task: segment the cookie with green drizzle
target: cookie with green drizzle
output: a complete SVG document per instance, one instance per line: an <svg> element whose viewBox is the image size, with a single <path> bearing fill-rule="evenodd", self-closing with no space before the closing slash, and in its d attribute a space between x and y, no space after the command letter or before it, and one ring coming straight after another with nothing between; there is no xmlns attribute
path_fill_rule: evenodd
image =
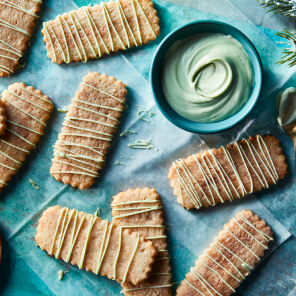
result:
<svg viewBox="0 0 296 296"><path fill-rule="evenodd" d="M99 58L104 54L121 50L125 50L134 46L140 46L156 39L159 34L160 28L158 24L159 20L157 13L151 0L117 0L115 1L103 2L99 5L87 6L81 8L62 15L58 15L55 20L44 22L42 32L48 53L48 57L57 64L81 61L85 63L88 59Z"/></svg>
<svg viewBox="0 0 296 296"><path fill-rule="evenodd" d="M145 236L147 240L152 240L157 247L158 254L151 273L150 272L149 278L140 284L134 285L131 283L122 283L122 293L126 296L171 296L171 269L169 263L169 258L167 247L164 222L162 215L162 206L159 197L155 189L146 188L142 189L138 189L132 190L128 190L113 197L112 208L113 223L121 228L121 231L125 229L129 229L137 232L141 235Z"/></svg>
<svg viewBox="0 0 296 296"><path fill-rule="evenodd" d="M156 248L153 243L137 233L132 232L128 229L123 230L114 224L93 215L78 211L74 209L62 208L58 205L47 209L43 214L39 221L35 238L38 246L49 254L79 267L79 270L83 268L96 274L100 274L109 278L124 283L129 281L136 285L147 278L151 270L157 254Z"/></svg>
<svg viewBox="0 0 296 296"><path fill-rule="evenodd" d="M5 121L6 121L5 110L4 103L1 99L0 101L0 137L3 133L4 134L6 126Z"/></svg>
<svg viewBox="0 0 296 296"><path fill-rule="evenodd" d="M268 249L268 243L273 240L271 229L265 222L249 210L243 210L227 223L214 240L195 263L195 265L186 276L186 278L177 289L177 296L207 296L212 295L227 296L231 295L240 284L251 272L264 254L264 251Z"/></svg>
<svg viewBox="0 0 296 296"><path fill-rule="evenodd" d="M169 170L169 178L178 202L187 209L213 206L220 202L231 201L235 198L240 198L255 191L259 191L266 188L282 179L288 173L284 155L278 141L275 136L267 135L262 136L257 135L246 139L242 139L240 142L236 141L233 144L192 155L185 159L179 159L173 162L173 166Z"/></svg>
<svg viewBox="0 0 296 296"><path fill-rule="evenodd" d="M113 138L113 135L117 130L121 113L125 109L126 93L127 95L126 85L112 77L94 72L84 77L74 98L65 117L62 130L55 145L53 163L49 173L57 180L81 189L89 188L95 181L99 174L99 170L103 167L108 149Z"/></svg>
<svg viewBox="0 0 296 296"><path fill-rule="evenodd" d="M6 119L5 123L6 125L5 134L0 137L0 193L4 187L7 186L7 182L11 180L12 176L16 174L18 170L22 165L31 150L36 148L36 144L44 133L44 129L46 126L46 122L49 118L50 114L53 109L53 104L51 100L39 90L37 90L31 86L27 86L23 83L15 83L2 92L2 102L5 108Z"/></svg>
<svg viewBox="0 0 296 296"><path fill-rule="evenodd" d="M35 24L38 17L37 13L39 12L42 1L38 0L21 0L17 1L9 0L0 0L0 77L8 76L14 72L18 68L19 60L22 56L32 35Z"/></svg>

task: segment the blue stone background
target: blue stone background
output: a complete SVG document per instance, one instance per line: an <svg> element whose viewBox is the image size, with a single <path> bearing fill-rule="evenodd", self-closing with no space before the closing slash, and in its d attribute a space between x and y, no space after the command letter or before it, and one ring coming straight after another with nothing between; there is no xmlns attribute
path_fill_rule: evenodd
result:
<svg viewBox="0 0 296 296"><path fill-rule="evenodd" d="M280 39L274 35L274 31L293 26L293 22L286 19L280 15L266 14L264 9L259 6L256 0L247 0L243 1L231 0L220 1L220 5L211 5L216 1L191 0L177 1L179 0L161 1L155 0L155 5L161 19L161 34L157 41L143 48L135 48L122 53L147 80L151 58L155 49L165 35L179 26L186 23L200 18L217 19L230 19L234 16L233 11L238 10L247 18L232 19L241 30L246 26L256 26L275 46L271 48L267 47L263 37L262 44L256 44L259 52L270 52L262 55L265 73L265 78L268 82L264 86L263 94L257 107L243 123L237 127L214 138L200 135L210 147L216 147L229 142L238 136L245 126L245 122L249 122L248 131L264 132L271 131L280 135L280 140L289 156L288 161L290 169L294 166L295 158L292 157L291 144L287 136L281 133L276 121L276 113L274 98L280 89L296 85L296 79L293 69L275 66L272 61L279 57L281 44L275 44ZM292 169L289 177L276 187L255 194L277 219L291 232L292 236L262 263L243 284L238 295L274 295L291 296L296 295L295 287L296 281L296 259L295 255L296 245L295 234L296 218L295 195L295 173ZM38 276L14 250L2 238L3 248L3 256L0 268L0 295L54 295ZM95 1L75 0L76 4L80 6L97 3ZM233 8L226 11L224 6L225 2L233 4ZM13 210L21 213L22 209L17 209ZM143 63L137 62L140 56ZM289 191L282 189L290 187ZM272 85L278 85L274 89ZM252 36L248 36L252 40Z"/></svg>

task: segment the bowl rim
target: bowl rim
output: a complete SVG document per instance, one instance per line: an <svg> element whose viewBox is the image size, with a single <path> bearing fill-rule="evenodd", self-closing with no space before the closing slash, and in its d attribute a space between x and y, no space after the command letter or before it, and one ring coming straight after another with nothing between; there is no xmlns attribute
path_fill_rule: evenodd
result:
<svg viewBox="0 0 296 296"><path fill-rule="evenodd" d="M184 130L195 133L209 134L218 133L229 129L238 124L252 111L258 100L262 92L263 76L263 68L259 53L252 42L245 34L235 27L224 22L213 20L200 20L198 21L194 21L184 25L174 30L163 39L156 50L153 57L150 69L149 77L154 101L161 112L171 123ZM203 123L191 121L180 115L167 104L171 112L167 112L166 108L164 108L157 97L155 89L154 73L157 66L156 61L160 52L165 44L175 35L181 31L193 26L202 25L217 25L225 28L240 36L248 45L254 55L256 63L256 68L258 69L257 76L255 76L255 80L258 89L255 95L253 95L254 88L253 88L249 99L252 98L252 102L247 105L249 106L245 109L247 103L236 113L230 117L218 122L212 123ZM182 118L186 123L176 120L176 116ZM241 111L242 113L237 120L233 120L233 117L237 116ZM253 68L255 62L251 61ZM174 113L173 117L168 113ZM242 45L246 51L246 47L242 44ZM162 92L162 96L167 100ZM252 96L256 96L253 99Z"/></svg>

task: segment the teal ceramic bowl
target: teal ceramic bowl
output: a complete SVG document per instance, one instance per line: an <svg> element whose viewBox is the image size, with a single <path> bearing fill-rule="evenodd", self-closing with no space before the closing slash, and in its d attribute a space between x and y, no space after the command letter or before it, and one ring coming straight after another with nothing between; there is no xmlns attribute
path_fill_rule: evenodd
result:
<svg viewBox="0 0 296 296"><path fill-rule="evenodd" d="M175 125L185 130L196 133L215 133L223 131L232 127L244 119L251 111L255 105L260 95L262 86L262 64L258 52L250 40L240 31L234 27L225 23L217 21L196 21L183 26L170 33L160 44L154 56L151 67L150 74L150 80L155 101L162 114L171 122ZM170 47L175 41L187 38L198 33L221 33L226 35L230 35L241 43L249 56L253 66L255 78L253 88L249 99L243 107L234 115L222 121L213 123L200 123L192 121L181 116L172 109L168 103L163 93L161 85L161 76L163 61L166 53Z"/></svg>

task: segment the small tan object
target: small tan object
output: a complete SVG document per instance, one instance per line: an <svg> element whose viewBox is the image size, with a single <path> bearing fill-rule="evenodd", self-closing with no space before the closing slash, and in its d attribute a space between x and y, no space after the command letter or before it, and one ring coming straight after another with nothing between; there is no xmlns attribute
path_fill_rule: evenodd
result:
<svg viewBox="0 0 296 296"><path fill-rule="evenodd" d="M8 90L4 90L2 94L2 101L5 107L6 119L6 125L5 134L0 137L0 193L4 187L7 186L7 182L11 180L12 176L16 174L18 170L22 165L26 157L32 149L36 148L36 144L42 135L43 135L46 122L49 118L50 114L53 109L53 105L50 99L39 90L34 89L32 86L27 86L23 83L16 83L9 86Z"/></svg>
<svg viewBox="0 0 296 296"><path fill-rule="evenodd" d="M169 263L169 257L167 249L164 221L162 216L161 203L159 199L159 196L154 189L145 188L125 191L113 197L112 208L113 223L123 229L129 229L137 232L144 236L148 239L152 240L157 247L158 251L158 255L154 264L153 269L149 276L149 278L139 285L134 285L130 283L122 283L123 290L122 293L126 296L171 296L171 269Z"/></svg>
<svg viewBox="0 0 296 296"><path fill-rule="evenodd" d="M117 1L101 2L101 5L88 6L60 15L54 20L49 21L45 23L42 32L48 53L48 57L58 64L81 61L86 62L88 59L99 58L105 53L115 52L148 43L156 38L159 34L160 29L158 24L159 20L153 2L149 0L115 0Z"/></svg>
<svg viewBox="0 0 296 296"><path fill-rule="evenodd" d="M47 251L49 255L54 255L56 259L60 259L83 268L96 274L100 273L102 275L120 282L131 282L135 285L148 278L157 254L156 248L151 241L146 240L144 237L127 229L122 230L117 226L90 214L56 206L46 209L39 221L35 238L38 246L43 250Z"/></svg>
<svg viewBox="0 0 296 296"><path fill-rule="evenodd" d="M236 217L230 220L214 239L213 243L204 252L195 263L195 267L186 275L186 279L182 281L180 286L177 289L177 296L205 296L212 295L227 296L231 295L240 284L250 273L263 255L265 250L268 249L268 242L273 240L271 231L268 225L250 210L244 210L236 214Z"/></svg>
<svg viewBox="0 0 296 296"><path fill-rule="evenodd" d="M4 103L1 99L0 101L0 137L3 133L4 134L6 126L5 121L6 121L5 110Z"/></svg>
<svg viewBox="0 0 296 296"><path fill-rule="evenodd" d="M0 3L0 77L8 76L16 70L19 64L19 60L23 55L34 29L35 23L38 17L37 13L39 12L42 1L36 0L32 1L22 0L15 1L11 0L1 0Z"/></svg>
<svg viewBox="0 0 296 296"><path fill-rule="evenodd" d="M263 136L257 135L254 137L250 137L218 149L213 149L175 161L169 171L169 178L178 202L187 209L213 206L220 202L222 203L227 200L231 201L235 198L240 198L255 191L259 191L264 188L268 188L271 184L275 184L287 174L287 165L278 140L274 136L266 135Z"/></svg>
<svg viewBox="0 0 296 296"><path fill-rule="evenodd" d="M73 99L65 118L62 130L56 143L53 161L50 171L51 175L57 180L81 189L89 188L94 182L95 178L99 176L98 171L102 168L105 161L105 156L111 143L114 134L117 130L121 113L125 109L126 93L127 95L126 85L112 77L94 72L84 77L78 91Z"/></svg>

